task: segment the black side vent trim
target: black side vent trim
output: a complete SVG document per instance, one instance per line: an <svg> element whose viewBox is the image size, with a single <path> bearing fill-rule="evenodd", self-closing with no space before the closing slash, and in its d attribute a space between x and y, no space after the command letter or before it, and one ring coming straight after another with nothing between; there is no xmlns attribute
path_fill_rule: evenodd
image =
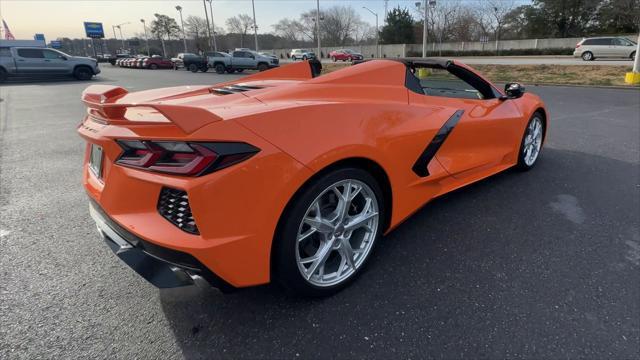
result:
<svg viewBox="0 0 640 360"><path fill-rule="evenodd" d="M243 92L251 90L259 89L263 88L258 86L240 85L229 85L223 87L210 89L210 93L215 93L221 95L226 95Z"/></svg>
<svg viewBox="0 0 640 360"><path fill-rule="evenodd" d="M463 110L457 110L445 123L420 155L414 164L412 169L418 176L423 177L429 176L428 165L431 161L448 136L457 124L464 112Z"/></svg>

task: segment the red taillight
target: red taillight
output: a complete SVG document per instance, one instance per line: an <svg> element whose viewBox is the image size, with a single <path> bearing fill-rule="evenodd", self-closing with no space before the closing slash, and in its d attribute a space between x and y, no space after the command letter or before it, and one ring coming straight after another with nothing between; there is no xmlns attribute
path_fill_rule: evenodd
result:
<svg viewBox="0 0 640 360"><path fill-rule="evenodd" d="M116 140L124 151L117 160L116 164L158 172L180 175L193 176L203 175L226 167L247 159L260 150L246 143L216 143L132 140Z"/></svg>
<svg viewBox="0 0 640 360"><path fill-rule="evenodd" d="M576 49L580 47L581 45L582 44L577 44L576 47Z"/></svg>

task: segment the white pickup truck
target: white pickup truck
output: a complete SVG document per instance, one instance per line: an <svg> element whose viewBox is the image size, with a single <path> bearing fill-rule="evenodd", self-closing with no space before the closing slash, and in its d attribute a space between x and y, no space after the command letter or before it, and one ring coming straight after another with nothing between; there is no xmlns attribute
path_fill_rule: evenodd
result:
<svg viewBox="0 0 640 360"><path fill-rule="evenodd" d="M79 80L89 80L95 75L100 73L97 60L91 58L71 56L53 49L38 47L0 47L0 83L10 77L29 77L72 76Z"/></svg>
<svg viewBox="0 0 640 360"><path fill-rule="evenodd" d="M236 72L241 72L245 70L255 70L264 71L279 66L279 60L274 56L266 56L248 49L237 49L230 54L219 52L215 52L208 54L207 59L208 66L214 69L219 74L226 72L231 73Z"/></svg>

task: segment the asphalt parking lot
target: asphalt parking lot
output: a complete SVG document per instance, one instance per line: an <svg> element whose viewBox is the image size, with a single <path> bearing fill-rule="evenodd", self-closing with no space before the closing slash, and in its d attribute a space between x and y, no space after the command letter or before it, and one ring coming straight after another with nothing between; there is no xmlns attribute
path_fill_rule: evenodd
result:
<svg viewBox="0 0 640 360"><path fill-rule="evenodd" d="M84 144L74 130L85 112L79 96L89 82L65 81L11 82L0 87L0 280L0 358L245 358L387 358L559 358L628 359L640 357L640 91L573 87L530 87L546 101L551 117L548 141L538 165L529 173L506 172L431 202L379 243L367 271L350 288L330 298L314 300L289 298L274 286L252 288L225 295L213 290L193 287L158 291L121 263L101 241L88 214L88 203L80 182ZM154 71L114 68L104 64L102 74L90 84L117 84L136 90L183 84L210 84L239 76L179 71Z"/></svg>

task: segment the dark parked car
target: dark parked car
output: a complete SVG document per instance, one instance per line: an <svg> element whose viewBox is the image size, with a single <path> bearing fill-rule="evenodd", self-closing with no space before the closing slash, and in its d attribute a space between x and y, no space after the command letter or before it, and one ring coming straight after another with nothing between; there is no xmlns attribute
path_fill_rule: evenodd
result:
<svg viewBox="0 0 640 360"><path fill-rule="evenodd" d="M191 53L179 53L176 58L172 58L171 60L173 63L175 69L184 68L190 71L195 73L199 70L205 73L208 69L207 62L207 58Z"/></svg>

